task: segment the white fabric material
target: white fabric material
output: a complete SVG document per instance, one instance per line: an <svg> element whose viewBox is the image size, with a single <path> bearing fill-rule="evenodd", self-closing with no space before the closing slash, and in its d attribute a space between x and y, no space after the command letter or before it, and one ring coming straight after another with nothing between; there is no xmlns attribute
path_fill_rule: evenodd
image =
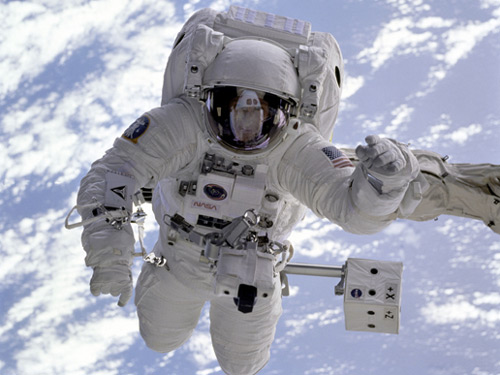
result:
<svg viewBox="0 0 500 375"><path fill-rule="evenodd" d="M165 114L164 109L152 110L148 114L151 120L151 124L139 143L134 143L123 137L116 140L113 148L107 151L104 156L93 164L90 172L82 179L77 199L80 214L84 220L93 217L91 203L99 202L104 204L106 188L106 173L110 170L133 176L136 182L135 190L142 186L150 186L156 183L155 176L178 169L194 157L195 146L183 141L181 149L176 144L176 139L187 138L195 138L191 111L185 107L185 111L165 110L169 113L168 121L177 125L177 138L166 132L160 124L165 123ZM123 264L130 268L133 256L135 240L131 226L127 223L120 231L112 227L103 219L84 226L82 237L82 244L87 254L85 261L87 266L94 267L107 267L114 264ZM186 105L175 101L167 107L171 108ZM183 123L189 119L191 125L183 127ZM180 118L180 111L185 116ZM162 162L167 159L169 163ZM140 157L136 158L139 153Z"/></svg>
<svg viewBox="0 0 500 375"><path fill-rule="evenodd" d="M128 302L132 294L132 279L131 268L134 249L134 238L131 226L128 224L119 230L102 221L86 226L82 235L82 242L84 249L87 253L85 260L86 265L93 268L93 275L90 281L90 290L93 295L98 296L101 294L109 294L116 296L120 295L118 306L124 306Z"/></svg>
<svg viewBox="0 0 500 375"><path fill-rule="evenodd" d="M134 250L134 243L135 243L133 231L130 224L124 225L121 230L116 229L110 225L103 218L101 221L93 223L85 227L82 236L82 244L87 254L85 261L86 265L90 267L103 266L109 266L113 264L131 264Z"/></svg>
<svg viewBox="0 0 500 375"><path fill-rule="evenodd" d="M361 186L363 176L353 177L353 168L334 168L322 148L330 146L313 125L294 123L288 127L285 140L269 153L255 157L236 156L212 141L206 133L202 105L194 100L180 99L146 113L151 122L146 132L135 143L120 137L103 158L94 163L88 175L83 179L78 197L79 206L103 198L105 172L109 170L117 171L134 177L138 187L159 184L154 192L153 205L156 217L160 224L160 236L154 251L167 259L170 270L158 269L161 276L158 280L146 273L139 279L136 299L142 334L146 342L155 350L169 350L182 344L190 335L204 301L212 300L212 331L214 346L221 365L228 374L255 373L267 362L277 320L281 312L280 293L274 293L270 299L258 298L253 312L248 314L238 312L232 300L214 296L213 274L209 265L199 262L200 250L196 245L172 237L172 233L163 222L163 215L173 209L181 207L184 200L179 194L176 179L189 181L200 173L200 163L207 150L242 164L266 163L269 167L259 170L267 171L266 190L279 198L264 210L276 216L275 223L267 232L272 240L283 241L303 216L305 205L321 216L327 217L347 230L357 233L372 233L389 225L390 217L376 216L388 205L396 207L402 197L378 197L369 208L356 206L355 190L350 186ZM85 227L83 237L89 265L100 266L117 263L130 264L133 238L128 226L119 231L100 221ZM100 292L113 292L113 286L102 285ZM180 282L191 293L182 293L182 289L176 289ZM240 321L248 319L248 328ZM279 289L279 278L274 278ZM183 297L187 300L174 300Z"/></svg>
<svg viewBox="0 0 500 375"><path fill-rule="evenodd" d="M224 48L207 68L203 80L203 87L208 88L216 86L234 86L263 91L287 98L292 98L297 102L301 95L301 88L291 56L283 47L270 41L254 39L236 39L228 42Z"/></svg>
<svg viewBox="0 0 500 375"><path fill-rule="evenodd" d="M104 207L120 208L124 208L127 212L131 213L133 204L133 195L136 191L134 178L112 171L107 171L105 175L106 181L106 190L103 203Z"/></svg>
<svg viewBox="0 0 500 375"><path fill-rule="evenodd" d="M133 288L132 276L130 268L128 265L118 264L114 264L106 267L101 267L99 266L95 267L90 283L90 288L91 292L94 296L98 296L101 294L110 294L113 296L119 296L118 305L122 307L125 306L132 296Z"/></svg>
<svg viewBox="0 0 500 375"><path fill-rule="evenodd" d="M184 86L186 92L193 96L199 96L202 83L202 79L205 75L205 70L209 64L213 61L215 57L223 48L224 34L216 32L201 23L191 36L190 50L187 57L185 72L186 76Z"/></svg>
<svg viewBox="0 0 500 375"><path fill-rule="evenodd" d="M200 290L196 290L181 282L170 272L163 268L158 268L148 263L144 263L137 284L135 296L135 302L139 319L140 332L148 347L158 352L169 352L179 347L189 339L198 322L202 308L205 303L206 297Z"/></svg>
<svg viewBox="0 0 500 375"><path fill-rule="evenodd" d="M309 47L305 46L301 46L298 51L295 57L295 62L298 68L301 86L303 90L301 101L301 114L306 118L312 120L316 114L317 109L324 89L323 84L325 82L327 73L327 63L328 55L326 50L322 48L314 46Z"/></svg>
<svg viewBox="0 0 500 375"><path fill-rule="evenodd" d="M206 8L193 14L183 26L175 39L173 48L168 59L165 70L161 104L163 106L169 102L174 98L179 96L184 92L186 76L186 73L183 74L179 72L186 72L186 65L187 55L190 51L192 42L191 35L195 32L199 25L205 25L213 29L214 20L218 12L210 8Z"/></svg>
<svg viewBox="0 0 500 375"><path fill-rule="evenodd" d="M355 233L364 234L374 233L389 225L394 218L393 216L405 194L405 189L394 192L380 194L368 181L360 164L353 173L353 168L335 168L321 150L332 145L323 139L311 126L304 126L305 130L288 149L278 167L277 174L277 179L285 190L289 191L300 201L313 210L318 216L326 218L339 225L345 230Z"/></svg>
<svg viewBox="0 0 500 375"><path fill-rule="evenodd" d="M356 149L356 153L365 167L372 172L380 175L383 183L382 190L388 192L395 189L398 189L408 181L405 180L411 180L411 169L404 174L398 173L407 167L407 163L399 147L388 139L382 139L376 135L372 135L365 138L367 146L359 145ZM390 178L396 175L395 179Z"/></svg>
<svg viewBox="0 0 500 375"><path fill-rule="evenodd" d="M363 211L367 212L372 205L374 200L377 200L379 196L393 197L392 204L387 204L384 209L378 212L387 215L396 212L400 204L408 189L409 183L417 178L419 171L418 161L405 145L390 139L381 139L377 136L369 136L366 138L367 146L360 145L356 149L356 153L361 162L356 172L355 176L362 174L365 178L359 178L355 180L359 183L353 186L356 196L357 206ZM413 191L412 195L406 195L405 207L415 207L421 198L421 191ZM372 186L372 190L367 186L367 182ZM415 186L415 189L422 189Z"/></svg>
<svg viewBox="0 0 500 375"><path fill-rule="evenodd" d="M486 163L482 164L476 164L460 163L456 164L445 162L446 158L434 152L425 150L411 150L412 154L416 157L420 167L420 172L416 179L411 182L397 212L397 217L412 220L421 221L432 220L441 215L450 215L480 220L493 231L500 234L500 166ZM343 149L355 166L359 161L353 149Z"/></svg>
<svg viewBox="0 0 500 375"><path fill-rule="evenodd" d="M429 183L430 187L425 193L422 201L406 218L420 221L433 219L442 214L464 217L483 221L490 229L496 233L500 234L500 166L491 164L460 164L447 163L441 155L429 151L415 150L414 153L421 166L422 174Z"/></svg>
<svg viewBox="0 0 500 375"><path fill-rule="evenodd" d="M253 312L249 314L243 314L237 311L231 298L215 296L212 288L207 285L202 287L192 282L188 284L178 279L174 273L145 263L138 280L135 298L140 326L140 332L148 347L159 352L169 352L178 348L188 340L197 324L205 301L210 301L210 329L214 350L220 365L225 373L235 375L247 375L257 373L270 359L270 347L274 337L276 324L282 312L280 293L275 293L270 302L266 304L257 304ZM206 279L210 279L210 272L200 272Z"/></svg>

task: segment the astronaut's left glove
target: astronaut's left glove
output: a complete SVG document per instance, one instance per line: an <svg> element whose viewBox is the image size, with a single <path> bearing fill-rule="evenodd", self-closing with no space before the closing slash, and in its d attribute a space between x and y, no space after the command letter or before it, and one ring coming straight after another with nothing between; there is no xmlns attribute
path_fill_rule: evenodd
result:
<svg viewBox="0 0 500 375"><path fill-rule="evenodd" d="M416 178L419 172L419 165L417 159L409 150L407 146L392 139L381 138L376 135L370 135L365 138L367 146L359 145L355 151L365 171L366 177L372 186L381 194L386 194L406 189L409 183Z"/></svg>

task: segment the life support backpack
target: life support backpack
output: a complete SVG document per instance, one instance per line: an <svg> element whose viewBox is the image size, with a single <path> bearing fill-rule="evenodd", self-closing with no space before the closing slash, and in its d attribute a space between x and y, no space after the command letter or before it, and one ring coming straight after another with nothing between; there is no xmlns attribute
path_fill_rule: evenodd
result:
<svg viewBox="0 0 500 375"><path fill-rule="evenodd" d="M236 38L251 37L266 39L279 44L289 52L297 70L302 91L299 101L297 116L306 122L314 124L324 138L329 139L332 134L338 111L343 81L344 66L340 49L334 37L326 32L311 32L311 24L308 22L236 6L231 6L227 12L218 12L208 8L198 11L189 18L177 36L165 70L161 105L166 104L169 100L182 94L203 99L203 88L202 81L203 73L228 41Z"/></svg>

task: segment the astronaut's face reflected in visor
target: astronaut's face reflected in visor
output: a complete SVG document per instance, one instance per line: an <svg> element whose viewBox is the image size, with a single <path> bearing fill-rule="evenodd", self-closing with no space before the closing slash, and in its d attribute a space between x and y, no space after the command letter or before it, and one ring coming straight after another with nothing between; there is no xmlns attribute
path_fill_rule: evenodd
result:
<svg viewBox="0 0 500 375"><path fill-rule="evenodd" d="M217 87L209 91L206 104L209 112L209 124L211 132L216 136L218 141L227 147L237 151L252 151L265 150L279 139L281 132L287 125L292 105L286 100L274 95L258 91L233 87Z"/></svg>
<svg viewBox="0 0 500 375"><path fill-rule="evenodd" d="M236 140L244 143L251 142L257 138L262 132L264 116L264 111L261 104L260 99L255 91L249 90L243 90L240 95L233 99L233 102L230 106L230 126Z"/></svg>

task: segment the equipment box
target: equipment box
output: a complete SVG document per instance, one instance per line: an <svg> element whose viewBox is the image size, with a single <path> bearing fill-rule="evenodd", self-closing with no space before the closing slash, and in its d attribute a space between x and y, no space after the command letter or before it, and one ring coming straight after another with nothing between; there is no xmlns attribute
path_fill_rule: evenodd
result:
<svg viewBox="0 0 500 375"><path fill-rule="evenodd" d="M402 275L403 266L401 262L394 262L349 258L347 262L345 277L344 309L346 330L376 332L397 334L399 330Z"/></svg>

